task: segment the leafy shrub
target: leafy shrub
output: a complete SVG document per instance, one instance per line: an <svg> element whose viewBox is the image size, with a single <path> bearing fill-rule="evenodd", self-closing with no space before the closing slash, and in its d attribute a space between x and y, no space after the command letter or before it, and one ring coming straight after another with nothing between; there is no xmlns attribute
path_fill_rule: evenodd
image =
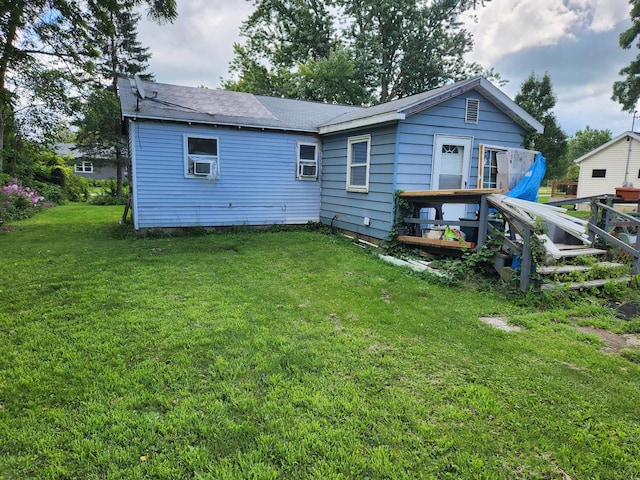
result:
<svg viewBox="0 0 640 480"><path fill-rule="evenodd" d="M35 181L31 182L31 187L37 191L44 197L45 201L58 205L62 204L66 202L66 196L62 187L61 186L50 183Z"/></svg>
<svg viewBox="0 0 640 480"><path fill-rule="evenodd" d="M50 203L44 203L44 197L34 190L28 187L24 187L14 178L9 181L5 186L0 189L0 223L11 220L17 220L29 218L36 213L43 207L52 206Z"/></svg>

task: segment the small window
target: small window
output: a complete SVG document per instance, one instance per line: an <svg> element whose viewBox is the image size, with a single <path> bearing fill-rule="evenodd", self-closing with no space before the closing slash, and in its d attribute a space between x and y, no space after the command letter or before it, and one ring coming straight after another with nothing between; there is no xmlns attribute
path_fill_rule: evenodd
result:
<svg viewBox="0 0 640 480"><path fill-rule="evenodd" d="M369 185L370 142L370 135L352 137L348 139L347 166L347 190L350 191L367 193Z"/></svg>
<svg viewBox="0 0 640 480"><path fill-rule="evenodd" d="M606 176L606 169L593 169L592 172L592 178L605 178Z"/></svg>
<svg viewBox="0 0 640 480"><path fill-rule="evenodd" d="M185 177L197 178L219 179L219 173L218 139L214 137L199 137L185 136L185 156L184 160L185 170Z"/></svg>
<svg viewBox="0 0 640 480"><path fill-rule="evenodd" d="M93 173L93 163L88 161L83 161L83 162L75 164L74 167L74 172L77 173Z"/></svg>
<svg viewBox="0 0 640 480"><path fill-rule="evenodd" d="M476 124L478 123L479 115L479 99L466 98L466 102L465 123L469 123Z"/></svg>
<svg viewBox="0 0 640 480"><path fill-rule="evenodd" d="M640 169L638 173L638 178L640 178Z"/></svg>
<svg viewBox="0 0 640 480"><path fill-rule="evenodd" d="M316 143L309 143L299 142L297 145L297 179L312 180L316 180L318 177L318 147Z"/></svg>

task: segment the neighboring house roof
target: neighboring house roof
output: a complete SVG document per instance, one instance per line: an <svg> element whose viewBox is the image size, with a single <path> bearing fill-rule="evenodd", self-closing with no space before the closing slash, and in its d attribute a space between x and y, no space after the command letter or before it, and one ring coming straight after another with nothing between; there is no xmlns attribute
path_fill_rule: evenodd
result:
<svg viewBox="0 0 640 480"><path fill-rule="evenodd" d="M299 131L326 134L403 119L454 97L475 89L525 129L543 133L543 126L496 87L483 77L476 77L418 94L367 108L254 95L246 93L171 85L123 78L119 78L119 91L123 117L173 121ZM144 91L144 95L140 94L139 87Z"/></svg>
<svg viewBox="0 0 640 480"><path fill-rule="evenodd" d="M640 142L640 135L633 132L628 131L621 134L608 142L580 157L574 160L574 163L578 164L582 162L604 150L614 144L628 137L632 138L639 142Z"/></svg>
<svg viewBox="0 0 640 480"><path fill-rule="evenodd" d="M542 133L544 129L543 125L526 112L501 91L487 80L482 77L475 77L425 92L356 111L349 112L320 125L320 133L330 133L350 128L355 128L380 123L385 121L402 120L411 115L420 112L454 97L475 89L498 107L503 112L526 129Z"/></svg>
<svg viewBox="0 0 640 480"><path fill-rule="evenodd" d="M75 144L71 143L57 143L53 145L55 153L62 156L71 155L74 159L82 156L80 152L76 148Z"/></svg>
<svg viewBox="0 0 640 480"><path fill-rule="evenodd" d="M310 132L318 133L318 125L349 111L363 109L358 107L253 95L246 93L211 89L179 86L152 82L141 81L145 92L145 98L140 100L134 80L119 78L119 91L123 117L200 123Z"/></svg>

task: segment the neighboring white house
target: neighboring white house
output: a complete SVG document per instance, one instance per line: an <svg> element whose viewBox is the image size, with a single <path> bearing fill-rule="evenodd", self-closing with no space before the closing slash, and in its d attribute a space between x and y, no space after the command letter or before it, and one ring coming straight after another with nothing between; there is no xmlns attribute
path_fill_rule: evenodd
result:
<svg viewBox="0 0 640 480"><path fill-rule="evenodd" d="M577 194L578 198L607 194L615 194L616 187L631 187L640 188L640 134L627 131L574 161L580 168Z"/></svg>

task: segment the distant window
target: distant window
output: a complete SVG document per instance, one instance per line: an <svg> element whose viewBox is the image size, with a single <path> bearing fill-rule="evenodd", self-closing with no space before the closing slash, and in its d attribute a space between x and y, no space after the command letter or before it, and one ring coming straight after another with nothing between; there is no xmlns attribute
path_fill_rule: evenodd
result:
<svg viewBox="0 0 640 480"><path fill-rule="evenodd" d="M219 168L218 139L214 137L199 137L184 135L185 151L184 159L185 177L190 178L198 178L219 179Z"/></svg>
<svg viewBox="0 0 640 480"><path fill-rule="evenodd" d="M304 180L316 180L318 177L318 146L316 143L298 142L297 145L297 156L296 160L297 164L297 170L296 178Z"/></svg>
<svg viewBox="0 0 640 480"><path fill-rule="evenodd" d="M479 115L479 99L466 98L466 102L465 123L469 123L476 124L478 123Z"/></svg>
<svg viewBox="0 0 640 480"><path fill-rule="evenodd" d="M75 164L74 167L74 172L77 173L93 173L93 163L88 161L83 161L83 162Z"/></svg>
<svg viewBox="0 0 640 480"><path fill-rule="evenodd" d="M367 193L369 185L370 144L370 135L360 136L348 138L347 165L347 191Z"/></svg>
<svg viewBox="0 0 640 480"><path fill-rule="evenodd" d="M638 178L640 178L640 169L638 173Z"/></svg>
<svg viewBox="0 0 640 480"><path fill-rule="evenodd" d="M605 178L606 176L606 169L593 169L592 172L592 178Z"/></svg>

